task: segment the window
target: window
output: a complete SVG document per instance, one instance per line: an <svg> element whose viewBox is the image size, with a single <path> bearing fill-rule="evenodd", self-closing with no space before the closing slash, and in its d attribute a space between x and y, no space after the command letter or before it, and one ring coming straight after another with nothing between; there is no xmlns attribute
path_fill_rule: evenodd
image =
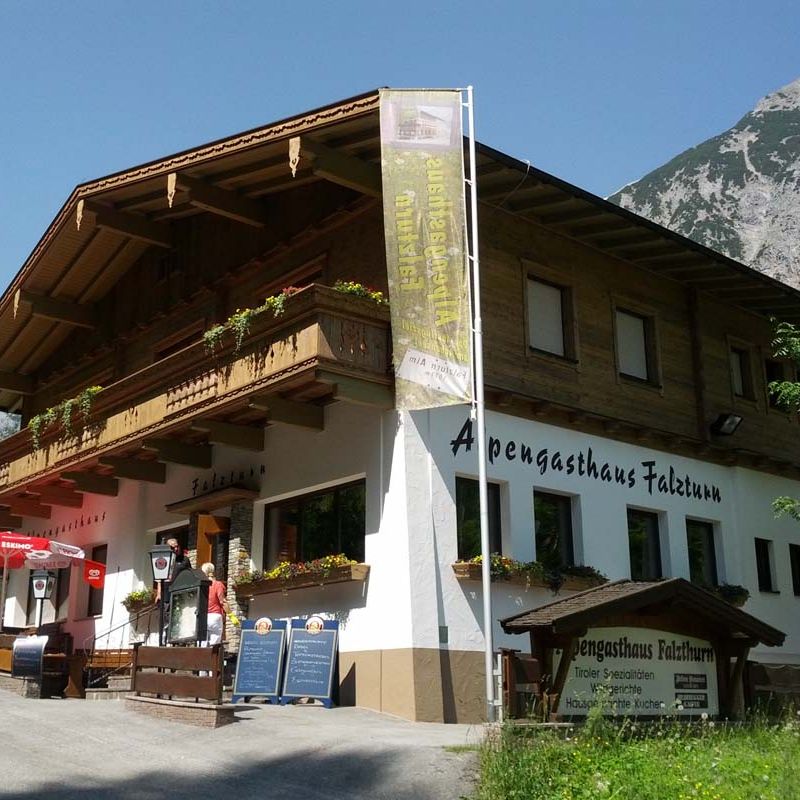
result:
<svg viewBox="0 0 800 800"><path fill-rule="evenodd" d="M103 609L103 601L104 589L90 586L88 592L87 616L98 616L102 615ZM108 546L104 544L93 547L91 553L91 560L104 564L107 564L107 554Z"/></svg>
<svg viewBox="0 0 800 800"><path fill-rule="evenodd" d="M734 396L742 398L753 399L754 396L749 352L743 348L731 347L729 354L732 386Z"/></svg>
<svg viewBox="0 0 800 800"><path fill-rule="evenodd" d="M568 289L552 284L529 278L527 284L528 344L533 349L564 357L575 358L574 345L569 334L571 328L570 293Z"/></svg>
<svg viewBox="0 0 800 800"><path fill-rule="evenodd" d="M662 577L659 526L658 514L651 512L628 509L627 515L630 559L631 580L654 580Z"/></svg>
<svg viewBox="0 0 800 800"><path fill-rule="evenodd" d="M456 477L456 515L458 554L459 560L468 560L481 554L479 503L479 482L472 479ZM499 484L489 483L487 487L488 493L488 516L490 553L502 553L500 502L500 488Z"/></svg>
<svg viewBox="0 0 800 800"><path fill-rule="evenodd" d="M67 568L58 569L56 576L56 585L54 597L55 617L56 620L68 620L69 593L71 570L68 566Z"/></svg>
<svg viewBox="0 0 800 800"><path fill-rule="evenodd" d="M690 578L693 583L711 587L716 586L718 582L713 526L711 523L686 519L687 539L690 573Z"/></svg>
<svg viewBox="0 0 800 800"><path fill-rule="evenodd" d="M268 507L265 516L267 543L263 568L268 569L282 561L294 562L311 560L325 556L343 553L349 558L360 562L364 561L365 515L365 480L292 499Z"/></svg>
<svg viewBox="0 0 800 800"><path fill-rule="evenodd" d="M795 596L800 596L800 545L793 544L789 544L790 560L792 578L793 592Z"/></svg>
<svg viewBox="0 0 800 800"><path fill-rule="evenodd" d="M759 591L768 592L775 592L776 590L773 574L772 553L772 541L755 537L755 543L756 561Z"/></svg>
<svg viewBox="0 0 800 800"><path fill-rule="evenodd" d="M572 499L566 496L534 491L534 504L536 559L548 568L554 568L574 564L574 555L572 517Z"/></svg>
<svg viewBox="0 0 800 800"><path fill-rule="evenodd" d="M627 311L616 309L616 338L618 369L621 375L647 382L656 382L654 339L654 327L652 319Z"/></svg>

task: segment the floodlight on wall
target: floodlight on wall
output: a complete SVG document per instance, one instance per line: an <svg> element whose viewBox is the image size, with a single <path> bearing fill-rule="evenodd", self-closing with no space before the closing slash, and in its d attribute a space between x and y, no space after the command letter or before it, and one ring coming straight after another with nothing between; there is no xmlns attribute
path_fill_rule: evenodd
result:
<svg viewBox="0 0 800 800"><path fill-rule="evenodd" d="M709 430L716 435L731 435L735 433L743 419L741 416L731 413L721 413L711 425Z"/></svg>

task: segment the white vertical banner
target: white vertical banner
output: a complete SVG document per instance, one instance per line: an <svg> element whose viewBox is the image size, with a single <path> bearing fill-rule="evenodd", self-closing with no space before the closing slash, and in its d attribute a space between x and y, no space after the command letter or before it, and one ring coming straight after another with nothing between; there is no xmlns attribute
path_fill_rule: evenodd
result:
<svg viewBox="0 0 800 800"><path fill-rule="evenodd" d="M461 91L454 90L386 90L381 90L380 114L385 238L392 326L397 408L411 410L468 402L472 399L471 322L467 257Z"/></svg>

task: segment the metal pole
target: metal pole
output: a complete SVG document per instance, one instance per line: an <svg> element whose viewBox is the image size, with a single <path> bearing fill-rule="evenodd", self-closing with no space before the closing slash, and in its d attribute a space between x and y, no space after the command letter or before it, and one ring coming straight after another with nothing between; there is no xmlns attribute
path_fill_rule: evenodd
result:
<svg viewBox="0 0 800 800"><path fill-rule="evenodd" d="M0 632L2 632L4 628L4 620L6 600L7 590L8 574L9 568L8 570L7 558L3 570L2 580L0 583Z"/></svg>
<svg viewBox="0 0 800 800"><path fill-rule="evenodd" d="M165 581L161 578L160 583L160 589L159 616L159 647L164 647L164 640L165 604L166 600L164 592Z"/></svg>
<svg viewBox="0 0 800 800"><path fill-rule="evenodd" d="M487 720L492 723L495 719L495 700L492 603L491 596L489 523L488 516L488 488L487 483L484 388L480 281L475 139L473 96L473 86L467 86L467 99L469 135L469 174L471 218L471 254L473 301L473 329L475 388L474 407L476 416L479 478L479 508L481 540L483 609L485 649L485 676L487 711Z"/></svg>
<svg viewBox="0 0 800 800"><path fill-rule="evenodd" d="M43 606L43 599L37 597L36 602L37 605L36 610L36 625L37 633L42 624Z"/></svg>

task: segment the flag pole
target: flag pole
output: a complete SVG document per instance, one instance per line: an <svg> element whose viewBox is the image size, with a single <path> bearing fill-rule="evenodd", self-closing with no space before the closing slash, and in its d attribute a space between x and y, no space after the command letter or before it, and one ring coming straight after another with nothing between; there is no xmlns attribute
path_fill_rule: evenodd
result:
<svg viewBox="0 0 800 800"><path fill-rule="evenodd" d="M471 243L469 257L472 269L474 387L473 409L477 434L479 489L479 507L482 565L483 618L485 648L485 667L487 722L494 722L496 714L495 699L493 638L493 622L490 573L491 563L488 511L488 492L486 462L486 451L482 324L480 287L476 157L473 97L473 86L466 87L467 94L469 157L469 173L471 220Z"/></svg>

